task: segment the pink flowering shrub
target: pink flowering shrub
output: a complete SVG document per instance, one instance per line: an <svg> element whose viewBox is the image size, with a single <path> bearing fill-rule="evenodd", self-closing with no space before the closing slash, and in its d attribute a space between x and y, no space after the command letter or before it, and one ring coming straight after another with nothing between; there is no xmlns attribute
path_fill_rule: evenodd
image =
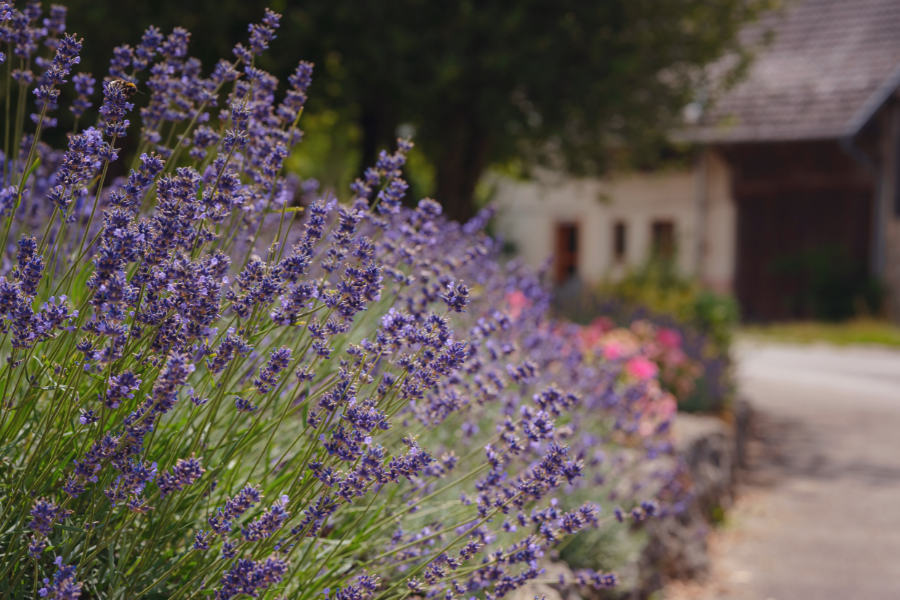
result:
<svg viewBox="0 0 900 600"><path fill-rule="evenodd" d="M680 401L687 399L695 390L696 381L703 375L703 363L688 357L682 347L683 339L680 333L673 329L665 327L657 327L645 320L634 321L629 328L617 328L608 317L599 317L584 327L581 337L584 344L608 360L625 360L625 371L631 377L637 380L658 379L664 389Z"/></svg>

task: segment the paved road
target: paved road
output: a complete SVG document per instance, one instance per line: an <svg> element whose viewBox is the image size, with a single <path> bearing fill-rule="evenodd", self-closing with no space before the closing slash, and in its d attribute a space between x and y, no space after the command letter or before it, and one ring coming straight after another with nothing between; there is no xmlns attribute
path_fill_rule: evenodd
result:
<svg viewBox="0 0 900 600"><path fill-rule="evenodd" d="M759 410L759 440L752 449L752 470L728 525L714 540L714 584L691 596L696 600L895 600L900 599L900 350L814 346L763 345L746 343L738 347L739 379L743 392Z"/></svg>

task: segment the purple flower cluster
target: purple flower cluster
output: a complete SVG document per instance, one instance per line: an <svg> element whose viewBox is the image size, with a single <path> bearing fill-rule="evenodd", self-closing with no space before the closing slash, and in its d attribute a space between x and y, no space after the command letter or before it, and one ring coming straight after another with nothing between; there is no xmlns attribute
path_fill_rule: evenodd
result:
<svg viewBox="0 0 900 600"><path fill-rule="evenodd" d="M120 138L127 136L127 128L131 123L123 117L134 108L134 104L128 101L129 96L124 85L120 80L112 80L103 86L104 101L100 108L100 112L104 125L104 134L109 137ZM108 160L115 160L114 154Z"/></svg>
<svg viewBox="0 0 900 600"><path fill-rule="evenodd" d="M41 569L46 546L86 549L79 577L148 594L196 594L213 581L215 598L256 597L284 583L286 595L303 585L336 600L365 600L383 588L380 580L357 567L354 553L366 556L390 590L448 599L477 595L496 600L538 579L541 559L566 537L591 527L618 526L600 519L600 507L583 499L622 504L613 514L631 525L675 510L689 486L678 468L634 469L671 450L670 415L660 410L664 394L655 380L633 382L619 360L604 360L582 345L579 327L553 320L543 277L516 262L499 261L500 244L484 232L493 210L487 207L465 225L446 220L438 203L426 197L410 208L402 172L413 142L401 139L353 184L348 204L285 172L312 80L312 63L300 62L284 94L257 58L273 41L281 16L268 10L233 56L208 70L189 54L190 33L179 27L166 34L151 26L137 45L116 47L104 85L99 125L72 134L65 153L50 149L37 130L17 141L18 155L41 157L31 183L0 189L0 210L17 245L0 278L0 335L9 350L0 409L0 433L33 454L14 464L35 465L27 474L13 468L14 489L33 491L30 536L0 536L3 554L30 552ZM0 5L0 40L44 70L43 80L21 69L14 77L25 93L34 85L47 110L76 62L80 42L64 34L65 11L53 9L41 27L39 5L30 1L22 12ZM147 90L133 166L113 181L105 181L117 139L126 135L137 86ZM76 598L83 587L60 561L57 575L41 592L45 597ZM83 72L74 76L76 118L90 108L95 79ZM600 588L613 586L615 575L579 571L578 582ZM56 526L71 510L85 515L85 527ZM36 56L43 39L57 57L42 64ZM58 293L72 290L80 308L76 313ZM14 564L0 566L0 576L24 573ZM22 159L12 165L14 183L25 173ZM207 522L185 532L200 512ZM277 501L260 507L264 493Z"/></svg>
<svg viewBox="0 0 900 600"><path fill-rule="evenodd" d="M618 585L618 579L616 575L612 573L598 573L589 569L583 569L575 572L576 581L581 585L593 587L598 590L611 589Z"/></svg>
<svg viewBox="0 0 900 600"><path fill-rule="evenodd" d="M289 518L291 514L286 510L289 500L288 496L284 495L277 501L260 517L242 528L241 533L245 541L249 542L262 540L270 537L280 529Z"/></svg>
<svg viewBox="0 0 900 600"><path fill-rule="evenodd" d="M155 402L154 409L161 413L167 412L174 407L178 394L195 368L186 355L175 353L169 359L166 365L160 374L153 388L152 397Z"/></svg>
<svg viewBox="0 0 900 600"><path fill-rule="evenodd" d="M215 600L229 600L238 596L247 595L256 598L259 594L258 590L264 590L281 582L288 571L288 563L277 557L271 556L263 561L254 561L250 559L240 559L222 576L221 585L215 592Z"/></svg>
<svg viewBox="0 0 900 600"><path fill-rule="evenodd" d="M252 349L240 335L236 334L235 329L230 327L212 359L207 360L207 366L210 372L214 374L218 374L225 370L228 364L234 359L236 355L246 356Z"/></svg>
<svg viewBox="0 0 900 600"><path fill-rule="evenodd" d="M39 596L52 600L78 600L81 596L83 583L76 581L76 566L72 565L64 565L62 556L57 556L54 562L58 570L54 573L52 581L48 578L43 579L44 587L38 589Z"/></svg>
<svg viewBox="0 0 900 600"><path fill-rule="evenodd" d="M379 577L370 575L366 572L356 577L354 581L348 585L337 589L333 596L329 594L330 590L326 590L325 595L329 600L365 600L371 597L378 589L380 581Z"/></svg>
<svg viewBox="0 0 900 600"><path fill-rule="evenodd" d="M71 112L78 118L84 116L85 112L93 105L90 99L94 92L94 86L97 82L90 73L78 73L72 79L77 95L70 108Z"/></svg>
<svg viewBox="0 0 900 600"><path fill-rule="evenodd" d="M73 512L63 508L52 502L45 499L39 499L34 505L29 513L32 519L28 524L28 528L34 532L29 545L29 554L34 557L39 557L43 551L47 544L45 538L51 534L53 523L62 522Z"/></svg>
<svg viewBox="0 0 900 600"><path fill-rule="evenodd" d="M79 54L82 48L82 44L81 40L77 40L74 36L68 35L61 40L57 45L56 54L46 74L47 79L51 85L56 86L66 82L72 67L80 62ZM63 9L62 19L57 14L56 20L57 22L57 29L62 28L56 33L62 33L65 28L64 21L60 23L65 14L65 9ZM39 99L42 96L38 94Z"/></svg>
<svg viewBox="0 0 900 600"><path fill-rule="evenodd" d="M198 460L192 457L188 459L179 459L173 468L171 473L166 472L159 476L158 486L162 498L176 491L181 491L185 487L193 484L196 480L200 478L205 471L200 464Z"/></svg>
<svg viewBox="0 0 900 600"><path fill-rule="evenodd" d="M261 502L261 497L258 486L254 487L248 484L233 498L226 501L224 508L218 509L216 515L208 518L208 523L213 532L219 535L226 536L231 533L234 521L241 516L255 504Z"/></svg>
<svg viewBox="0 0 900 600"><path fill-rule="evenodd" d="M268 361L264 367L260 370L258 378L254 380L254 384L259 394L265 394L272 390L277 383L279 374L289 366L291 359L291 352L290 348L283 346L282 348L272 351Z"/></svg>
<svg viewBox="0 0 900 600"><path fill-rule="evenodd" d="M108 386L106 388L106 394L104 398L101 394L99 400L104 403L107 408L112 409L118 408L124 399L134 399L134 393L139 387L141 383L141 379L137 378L131 371L126 371L118 375L110 377Z"/></svg>
<svg viewBox="0 0 900 600"><path fill-rule="evenodd" d="M31 114L31 120L45 128L54 127L57 123L56 119L48 116L48 113L58 107L57 102L60 92L58 86L66 82L72 67L80 62L81 41L72 36L67 36L58 41L55 36L59 33L63 33L65 28L65 7L54 7L62 10L52 10L50 19L45 19L45 30L53 33L54 37L46 39L47 45L56 48L56 53L52 61L47 61L39 56L35 61L38 65L47 67L37 81L37 86L33 91L40 114Z"/></svg>
<svg viewBox="0 0 900 600"><path fill-rule="evenodd" d="M266 12L261 24L253 24L249 25L248 29L250 33L249 50L239 43L233 50L234 55L246 65L250 65L254 57L259 55L267 49L269 44L275 37L275 31L279 26L281 15L274 12L266 8Z"/></svg>
<svg viewBox="0 0 900 600"><path fill-rule="evenodd" d="M52 188L46 198L65 214L72 202L87 195L88 191L86 183L92 179L99 166L100 156L109 156L113 153L108 144L103 141L99 131L91 127L82 132L69 138L68 150L65 154L62 164L54 179L59 183Z"/></svg>
<svg viewBox="0 0 900 600"><path fill-rule="evenodd" d="M155 153L148 154L144 153L140 156L141 164L138 171L132 170L127 179L122 189L111 192L109 200L109 204L125 207L139 206L142 202L145 194L158 175L163 171L165 161Z"/></svg>

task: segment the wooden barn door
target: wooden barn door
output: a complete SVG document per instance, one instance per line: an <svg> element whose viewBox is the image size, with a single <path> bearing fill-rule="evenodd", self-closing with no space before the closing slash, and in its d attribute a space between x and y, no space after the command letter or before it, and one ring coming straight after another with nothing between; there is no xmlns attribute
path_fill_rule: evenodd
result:
<svg viewBox="0 0 900 600"><path fill-rule="evenodd" d="M746 321L808 319L821 316L811 309L812 286L840 285L823 279L851 270L865 278L870 248L871 210L871 192L856 187L846 188L835 187L823 190L786 189L755 195L737 196L738 220L736 291Z"/></svg>

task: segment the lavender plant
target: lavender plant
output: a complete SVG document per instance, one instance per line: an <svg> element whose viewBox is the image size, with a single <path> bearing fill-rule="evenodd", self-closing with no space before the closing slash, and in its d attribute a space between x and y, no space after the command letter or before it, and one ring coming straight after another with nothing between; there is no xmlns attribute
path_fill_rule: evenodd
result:
<svg viewBox="0 0 900 600"><path fill-rule="evenodd" d="M604 361L578 345L577 326L552 321L539 275L520 265L498 263L498 244L484 233L490 209L463 225L442 218L440 205L429 198L408 209L402 170L412 142L401 139L355 182L346 204L327 195L298 206L312 188L284 170L284 160L303 137L299 125L314 66L301 61L282 94L274 77L254 65L276 34L280 16L269 9L232 54L208 71L189 55L189 32L148 29L137 45L115 48L108 74L74 73L82 40L65 32L65 8L54 5L44 18L40 3L29 0L21 10L0 2L0 40L7 49L3 170L0 320L0 598L276 597L346 600L482 596L494 600L543 577L542 562L571 535L587 527L615 527L677 509L685 488L677 468L656 468L653 458L670 453L669 423L652 409L666 398L653 377L631 376L623 366L633 355ZM63 152L44 143L42 133L55 125L59 92L71 84L76 125ZM120 160L118 142L130 135L139 137L128 176L109 180L110 164ZM582 570L574 583L603 590L616 584L616 575ZM135 127L135 91L146 95ZM593 500L573 506L573 490ZM94 103L100 116L87 126Z"/></svg>

